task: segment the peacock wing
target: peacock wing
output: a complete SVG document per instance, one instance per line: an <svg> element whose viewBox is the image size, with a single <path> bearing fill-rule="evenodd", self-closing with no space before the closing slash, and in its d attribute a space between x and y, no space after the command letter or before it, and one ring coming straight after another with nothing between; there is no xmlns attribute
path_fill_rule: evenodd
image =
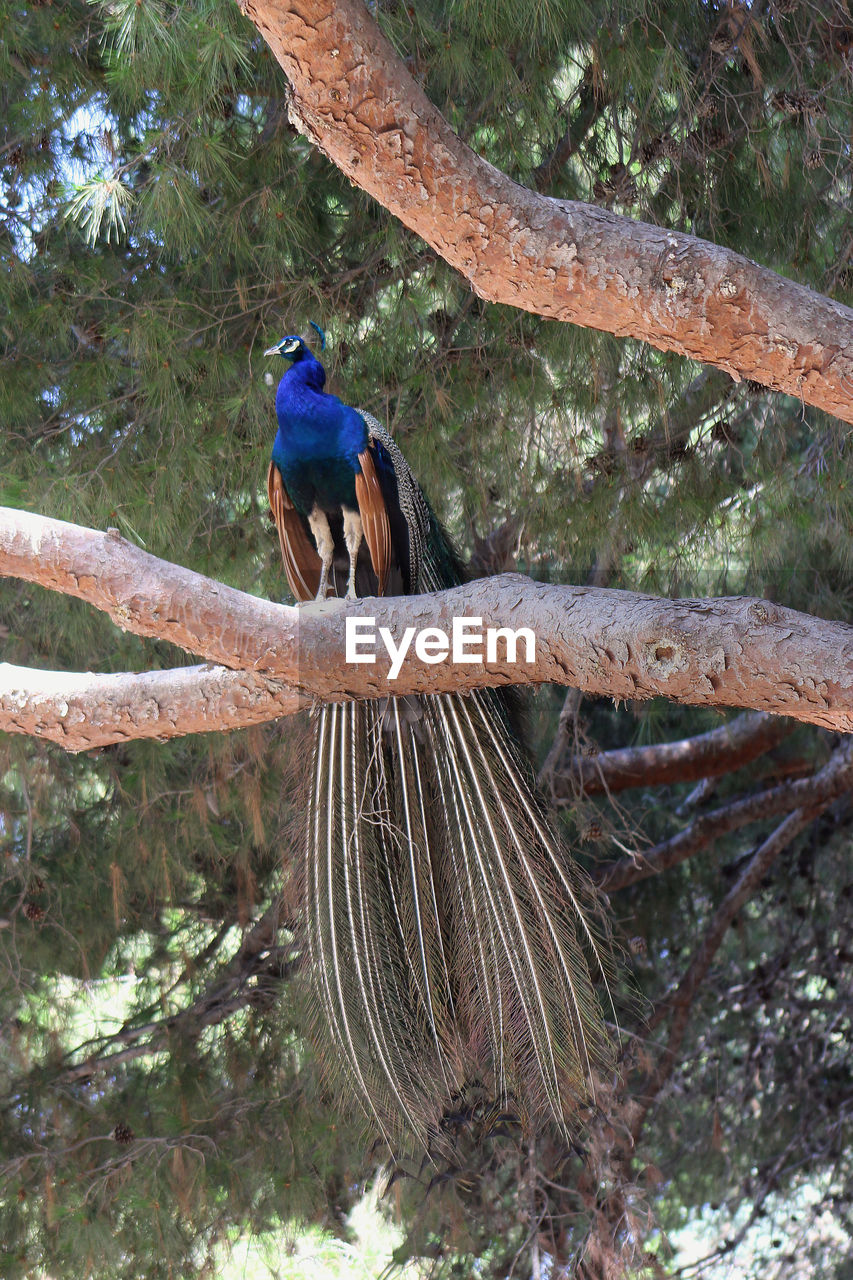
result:
<svg viewBox="0 0 853 1280"><path fill-rule="evenodd" d="M378 583L378 595L384 595L392 557L391 531L385 500L376 470L371 444L357 457L362 471L355 476L356 495L364 536Z"/></svg>
<svg viewBox="0 0 853 1280"><path fill-rule="evenodd" d="M370 413L361 408L360 413L368 429L371 451L379 455L393 473L394 501L399 519L405 525L407 592L413 594L427 590L435 590L451 584L450 580L441 582L429 564L431 543L439 533L428 503L415 477L390 432ZM393 529L394 519L391 512L391 523Z"/></svg>
<svg viewBox="0 0 853 1280"><path fill-rule="evenodd" d="M315 599L319 586L322 566L319 556L306 531L301 518L286 490L278 467L271 460L267 480L269 502L278 534L285 571L292 594L299 601L307 601Z"/></svg>

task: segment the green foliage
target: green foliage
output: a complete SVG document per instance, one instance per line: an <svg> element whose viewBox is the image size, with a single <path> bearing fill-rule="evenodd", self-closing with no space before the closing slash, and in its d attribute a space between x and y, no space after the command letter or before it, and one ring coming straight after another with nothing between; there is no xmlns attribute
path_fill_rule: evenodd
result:
<svg viewBox="0 0 853 1280"><path fill-rule="evenodd" d="M112 525L151 551L263 596L285 592L263 487L274 419L261 351L274 338L315 318L328 331L331 387L389 423L440 513L468 553L504 526L511 563L538 577L683 595L752 592L825 617L850 618L853 479L847 435L835 421L788 399L643 346L482 303L432 252L341 176L287 124L285 79L263 41L230 0L0 3L0 501L100 528ZM289 884L303 737L291 723L246 734L126 745L79 757L10 738L0 760L0 952L0 1232L3 1276L203 1276L241 1232L290 1232L309 1221L347 1240L346 1213L376 1169L359 1122L340 1114L300 1034L298 917ZM586 200L725 244L850 305L853 300L850 143L853 22L847 5L554 1L386 0L371 7L408 67L466 142L517 180L560 198ZM733 1222L754 1203L777 1217L761 1263L812 1250L783 1219L795 1197L818 1192L849 1229L850 1167L838 1130L852 1094L843 1036L849 1035L849 811L840 803L788 853L727 939L695 1007L678 1071L646 1130L636 1173L666 1229L703 1214ZM436 1272L495 1275L531 1272L525 1152L484 1119L461 1134L458 1170L399 1174L387 1196L410 1230L398 1258L429 1257ZM642 991L656 1001L678 981L711 915L764 822L610 901ZM14 581L1 584L4 658L24 665L105 671L168 667L187 660L169 646L125 636L84 605ZM669 837L686 822L685 784L578 801L565 821L588 863ZM622 709L585 702L578 733L600 749L679 738L717 725L710 715L662 705ZM579 1153L541 1149L557 1250L569 1256L596 1212L583 1195ZM754 785L769 770L822 761L822 741L804 730L776 757L718 785L717 803ZM543 690L533 711L544 757L564 694ZM276 908L281 927L252 952L252 925Z"/></svg>

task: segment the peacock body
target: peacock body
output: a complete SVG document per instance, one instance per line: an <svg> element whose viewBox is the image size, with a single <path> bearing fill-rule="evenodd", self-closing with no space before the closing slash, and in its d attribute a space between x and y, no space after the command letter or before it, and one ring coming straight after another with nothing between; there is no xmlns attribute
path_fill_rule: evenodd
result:
<svg viewBox="0 0 853 1280"><path fill-rule="evenodd" d="M329 1046L361 1103L385 1139L434 1145L447 1116L472 1083L529 1129L550 1118L566 1130L593 1094L597 1074L608 1069L612 1053L594 986L607 968L590 922L587 889L536 797L506 692L484 689L469 695L428 695L322 706L316 719L304 852L304 902L318 1043ZM326 393L323 367L301 338L289 335L267 351L290 360L276 395L278 429L267 478L288 581L297 601L336 595L418 594L459 584L463 576L458 559L393 438L377 420Z"/></svg>

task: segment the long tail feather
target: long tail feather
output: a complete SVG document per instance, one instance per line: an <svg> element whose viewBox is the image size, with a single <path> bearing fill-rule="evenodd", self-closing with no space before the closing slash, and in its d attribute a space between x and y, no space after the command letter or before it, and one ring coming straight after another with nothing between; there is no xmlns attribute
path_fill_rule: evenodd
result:
<svg viewBox="0 0 853 1280"><path fill-rule="evenodd" d="M610 1051L592 978L606 969L585 912L578 877L532 794L498 700L486 692L470 698L448 695L389 701L384 709L371 702L323 707L318 716L306 857L306 905L319 1038L329 1040L357 1096L389 1143L409 1134L425 1145L435 1144L443 1115L471 1081L478 1080L502 1107L510 1103L524 1122L534 1125L547 1116L565 1128L594 1093L595 1076L608 1065Z"/></svg>

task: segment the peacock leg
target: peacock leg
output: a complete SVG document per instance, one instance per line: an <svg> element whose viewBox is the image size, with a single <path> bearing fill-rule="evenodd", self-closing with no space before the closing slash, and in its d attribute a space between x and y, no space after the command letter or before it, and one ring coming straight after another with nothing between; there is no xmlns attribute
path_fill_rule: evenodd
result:
<svg viewBox="0 0 853 1280"><path fill-rule="evenodd" d="M328 579L334 555L334 541L326 514L315 505L308 518L309 524L321 562L321 576L317 593L316 599L325 601L328 585Z"/></svg>
<svg viewBox="0 0 853 1280"><path fill-rule="evenodd" d="M363 528L360 513L343 507L343 529L344 539L349 555L349 572L346 595L347 599L356 599L355 578L358 553L363 537Z"/></svg>

